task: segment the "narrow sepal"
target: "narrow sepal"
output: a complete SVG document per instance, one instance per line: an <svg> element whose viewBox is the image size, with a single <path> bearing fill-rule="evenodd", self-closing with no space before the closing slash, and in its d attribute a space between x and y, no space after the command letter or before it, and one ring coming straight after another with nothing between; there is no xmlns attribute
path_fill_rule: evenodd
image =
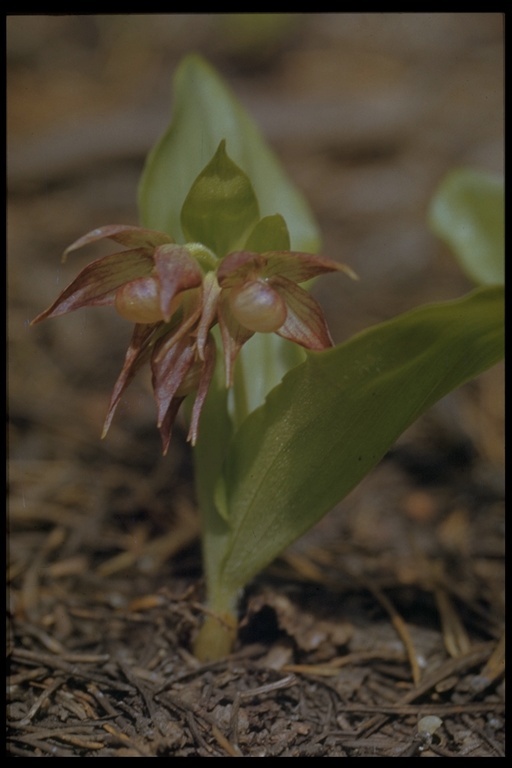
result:
<svg viewBox="0 0 512 768"><path fill-rule="evenodd" d="M194 446L197 441L199 426L199 419L210 385L215 370L216 354L216 346L211 336L209 336L204 346L204 363L199 384L192 411L190 427L187 439Z"/></svg>
<svg viewBox="0 0 512 768"><path fill-rule="evenodd" d="M226 376L226 384L229 388L233 383L234 363L239 351L246 342L254 335L253 332L241 326L232 314L229 305L229 297L225 294L221 294L218 307L218 314L219 324L224 352L224 360Z"/></svg>
<svg viewBox="0 0 512 768"><path fill-rule="evenodd" d="M173 239L165 233L130 225L108 225L94 229L74 242L64 251L63 258L65 260L68 254L90 244L97 242L104 239L110 239L126 247L131 248L153 249L156 247L165 243L172 243Z"/></svg>
<svg viewBox="0 0 512 768"><path fill-rule="evenodd" d="M157 405L157 426L161 427L172 400L175 396L192 366L195 358L195 350L189 338L181 339L175 344L165 349L165 355L156 349L151 364L153 376L153 386L154 394Z"/></svg>
<svg viewBox="0 0 512 768"><path fill-rule="evenodd" d="M124 391L131 382L136 373L142 365L144 365L149 358L152 346L150 342L157 332L158 324L153 325L136 325L134 329L130 343L125 356L124 364L114 387L103 428L102 438L105 437L109 429L117 406Z"/></svg>
<svg viewBox="0 0 512 768"><path fill-rule="evenodd" d="M321 307L311 295L294 282L281 277L275 277L272 281L272 285L281 295L287 305L287 316L283 325L278 329L277 334L283 338L290 340L308 349L319 350L332 346L332 340Z"/></svg>
<svg viewBox="0 0 512 768"><path fill-rule="evenodd" d="M31 325L48 318L60 316L86 306L105 306L114 304L116 291L124 284L138 278L150 274L153 267L153 261L146 251L139 249L112 254L94 261L87 265L61 294L52 305L33 319Z"/></svg>

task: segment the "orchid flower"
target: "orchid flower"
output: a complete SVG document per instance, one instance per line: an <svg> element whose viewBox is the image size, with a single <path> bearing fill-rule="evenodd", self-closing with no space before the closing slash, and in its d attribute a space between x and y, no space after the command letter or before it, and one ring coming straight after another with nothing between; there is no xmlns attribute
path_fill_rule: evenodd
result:
<svg viewBox="0 0 512 768"><path fill-rule="evenodd" d="M279 336L312 350L321 350L333 345L321 307L311 295L297 284L311 279L325 272L343 271L353 277L354 273L346 266L326 258L307 253L286 251L272 251L260 254L246 251L232 253L225 257L218 267L217 277L220 288L218 304L218 318L223 342L227 382L231 386L233 379L233 363L240 348L256 332L274 332Z"/></svg>
<svg viewBox="0 0 512 768"><path fill-rule="evenodd" d="M107 238L130 248L99 259L86 266L50 307L35 318L33 324L48 318L60 316L85 306L113 306L122 317L136 323L122 369L114 388L103 431L105 437L122 394L144 362L150 361L153 378L153 387L158 409L158 421L165 453L168 448L172 427L181 403L190 392L197 391L188 439L194 444L196 440L198 420L214 367L214 343L207 333L199 358L194 331L201 315L203 272L198 262L186 247L175 244L167 234L138 227L123 225L109 225L94 230L70 245L63 256L91 243Z"/></svg>
<svg viewBox="0 0 512 768"><path fill-rule="evenodd" d="M168 449L173 425L180 406L188 394L196 392L188 438L193 445L197 441L199 418L215 367L215 343L210 331L218 322L223 343L227 385L232 387L234 362L241 347L256 332L275 333L308 349L319 350L333 345L321 307L299 284L325 272L342 271L352 274L349 268L323 257L301 252L275 251L260 253L241 251L230 253L224 259L206 262L206 272L204 256L209 250L196 244L176 245L167 234L127 225L109 225L94 230L70 245L63 256L84 246L107 238L129 248L96 260L85 267L49 308L35 318L34 323L88 306L113 306L122 317L136 323L122 369L114 388L103 431L105 437L122 394L139 368L149 360L164 452Z"/></svg>

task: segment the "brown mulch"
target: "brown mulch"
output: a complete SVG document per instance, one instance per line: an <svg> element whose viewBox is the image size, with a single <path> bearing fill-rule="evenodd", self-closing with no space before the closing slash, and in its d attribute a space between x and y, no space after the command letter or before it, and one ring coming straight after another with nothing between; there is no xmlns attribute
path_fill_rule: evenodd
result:
<svg viewBox="0 0 512 768"><path fill-rule="evenodd" d="M191 455L179 425L168 456L162 458L148 382L142 375L127 393L107 440L98 440L109 394L122 360L129 330L107 310L89 311L29 329L28 323L91 256L77 256L62 268L59 254L77 236L102 223L136 223L136 185L145 154L168 120L169 78L180 56L193 49L203 52L228 77L305 193L319 219L327 253L351 264L362 278L354 287L319 281L316 294L323 303L336 341L419 303L461 295L469 286L449 257L425 228L427 199L446 170L462 163L499 171L502 159L502 20L500 14L311 14L294 21L271 46L238 38L214 16L9 17L8 21L9 483L7 582L7 755L15 757L191 756L376 757L401 756L500 757L505 755L503 371L500 365L448 397L405 433L378 468L328 516L254 581L241 597L239 638L232 657L202 665L191 654L192 641L205 613Z"/></svg>
<svg viewBox="0 0 512 768"><path fill-rule="evenodd" d="M402 469L384 464L344 509L343 521L327 519L311 539L286 554L250 589L243 602L239 645L232 657L212 664L199 664L189 650L203 614L198 550L191 542L196 532L186 498L164 532L134 512L133 490L143 479L113 466L100 471L94 488L84 482L84 469L71 463L56 464L12 470L12 537L8 699L9 752L14 756L274 756L500 756L504 754L504 646L501 598L502 580L501 500L499 490L465 479L463 486L410 488ZM39 487L43 497L23 500L25 488ZM372 527L372 541L361 536L361 517Z"/></svg>

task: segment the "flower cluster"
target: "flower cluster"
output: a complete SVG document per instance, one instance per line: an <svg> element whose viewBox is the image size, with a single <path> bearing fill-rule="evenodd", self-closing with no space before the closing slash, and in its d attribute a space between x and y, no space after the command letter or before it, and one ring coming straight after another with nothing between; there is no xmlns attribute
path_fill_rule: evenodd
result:
<svg viewBox="0 0 512 768"><path fill-rule="evenodd" d="M59 316L86 306L113 306L121 316L135 324L122 369L114 388L106 418L103 435L107 432L122 394L142 365L149 361L164 452L168 450L173 424L181 404L188 394L195 393L188 439L194 445L198 435L199 418L215 368L217 346L210 330L218 324L222 341L227 387L232 385L234 363L241 348L255 332L275 333L308 349L320 350L333 345L321 308L311 295L297 284L327 272L342 271L353 275L348 267L322 257L302 252L278 251L259 253L248 251L233 252L218 261L212 256L211 262L196 258L199 244L178 245L167 234L134 226L108 225L94 230L72 244L65 254L106 238L121 244L125 249L92 262L86 266L50 307L36 317L32 323Z"/></svg>

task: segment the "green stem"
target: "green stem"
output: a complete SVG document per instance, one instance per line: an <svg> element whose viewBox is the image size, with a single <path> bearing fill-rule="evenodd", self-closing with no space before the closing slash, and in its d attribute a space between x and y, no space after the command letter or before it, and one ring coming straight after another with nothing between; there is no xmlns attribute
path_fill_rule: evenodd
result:
<svg viewBox="0 0 512 768"><path fill-rule="evenodd" d="M222 596L218 594L210 598L205 619L195 639L193 647L194 655L202 662L216 661L225 657L232 651L237 637L236 595Z"/></svg>
<svg viewBox="0 0 512 768"><path fill-rule="evenodd" d="M244 357L240 354L237 359L234 370L233 396L234 400L234 421L235 429L237 429L245 419L249 412L249 403L246 382L245 374Z"/></svg>
<svg viewBox="0 0 512 768"><path fill-rule="evenodd" d="M206 618L194 644L194 654L204 662L222 658L232 650L236 637L236 626L237 594L225 588L222 581L222 565L229 546L231 530L227 520L228 510L219 511L216 501L216 489L222 478L223 461L233 430L233 423L228 413L227 402L227 391L225 386L223 366L219 364L203 409L198 440L194 450L196 488L200 515L204 574L207 594Z"/></svg>
<svg viewBox="0 0 512 768"><path fill-rule="evenodd" d="M206 618L194 643L194 655L203 662L216 660L222 658L231 652L236 640L237 628L237 593L225 589L222 583L222 563L229 541L229 527L219 514L211 496L203 498L199 492L202 536L203 563L207 594Z"/></svg>

